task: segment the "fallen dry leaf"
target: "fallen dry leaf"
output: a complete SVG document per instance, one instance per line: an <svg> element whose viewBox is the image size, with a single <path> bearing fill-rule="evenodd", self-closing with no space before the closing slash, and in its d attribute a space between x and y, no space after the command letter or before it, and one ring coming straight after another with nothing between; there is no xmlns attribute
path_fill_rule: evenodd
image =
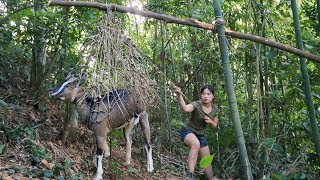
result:
<svg viewBox="0 0 320 180"><path fill-rule="evenodd" d="M48 163L48 161L44 159L41 160L41 164L42 164L49 169L52 169L54 165L52 163Z"/></svg>
<svg viewBox="0 0 320 180"><path fill-rule="evenodd" d="M31 111L29 114L29 115L31 119L31 120L36 121L38 119L34 116L36 115Z"/></svg>
<svg viewBox="0 0 320 180"><path fill-rule="evenodd" d="M14 180L12 177L6 174L2 174L1 179L4 180Z"/></svg>

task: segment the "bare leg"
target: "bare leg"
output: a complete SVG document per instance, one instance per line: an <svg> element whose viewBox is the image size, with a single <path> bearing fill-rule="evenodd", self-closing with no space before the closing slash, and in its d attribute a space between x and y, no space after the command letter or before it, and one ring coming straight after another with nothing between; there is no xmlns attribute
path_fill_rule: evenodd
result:
<svg viewBox="0 0 320 180"><path fill-rule="evenodd" d="M199 154L200 158L202 158L208 155L210 155L210 151L208 146L206 146L201 148L200 147ZM213 174L212 165L209 166L204 169L204 171L207 177L207 179L211 180L213 178Z"/></svg>
<svg viewBox="0 0 320 180"><path fill-rule="evenodd" d="M190 133L185 137L184 142L185 144L190 147L190 149L188 157L188 166L189 172L194 173L195 166L197 162L198 152L200 148L200 143L197 137L192 133Z"/></svg>
<svg viewBox="0 0 320 180"><path fill-rule="evenodd" d="M147 155L147 170L148 172L152 172L153 171L153 167L152 150L150 136L150 128L148 120L148 114L147 112L143 112L140 116L140 126L144 134L145 142L145 147Z"/></svg>

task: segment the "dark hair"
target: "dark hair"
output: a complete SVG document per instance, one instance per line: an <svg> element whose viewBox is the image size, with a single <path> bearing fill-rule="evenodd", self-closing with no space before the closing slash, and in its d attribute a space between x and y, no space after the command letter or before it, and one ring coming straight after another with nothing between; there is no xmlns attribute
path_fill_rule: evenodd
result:
<svg viewBox="0 0 320 180"><path fill-rule="evenodd" d="M211 85L205 85L201 88L200 93L202 94L205 89L207 89L213 94L215 94L215 90L213 86Z"/></svg>

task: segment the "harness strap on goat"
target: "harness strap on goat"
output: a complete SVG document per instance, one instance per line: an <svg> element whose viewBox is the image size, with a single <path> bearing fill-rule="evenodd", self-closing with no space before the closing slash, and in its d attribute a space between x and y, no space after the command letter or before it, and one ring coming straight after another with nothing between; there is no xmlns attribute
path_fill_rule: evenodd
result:
<svg viewBox="0 0 320 180"><path fill-rule="evenodd" d="M99 100L94 100L90 99L90 105L89 110L86 116L86 118L85 120L89 128L92 124L97 123L101 122L97 120L94 121L92 120L97 119L100 113L105 113L105 111L96 111L94 110L98 103L101 103L103 100L100 98L97 99ZM128 116L130 116L129 112L127 110L122 102L123 95L122 97L117 96L117 98L115 98L111 101L113 102L108 102L108 107L105 107L108 112L108 117L110 114L110 110L115 107L114 106L118 105L121 110L122 115L125 117L126 117L122 109L126 109L124 110L126 111ZM138 118L140 115L141 111L140 109L136 109L135 113L133 114L135 118ZM127 123L129 123L129 118ZM122 106L123 108L120 107ZM122 103L119 103L120 102Z"/></svg>

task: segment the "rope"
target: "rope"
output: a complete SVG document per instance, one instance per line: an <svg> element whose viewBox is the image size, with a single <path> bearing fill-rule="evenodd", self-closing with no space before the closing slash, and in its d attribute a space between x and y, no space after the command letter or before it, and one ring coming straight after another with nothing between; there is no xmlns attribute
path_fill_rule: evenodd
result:
<svg viewBox="0 0 320 180"><path fill-rule="evenodd" d="M221 26L223 26L227 23L226 22L222 17L223 16L217 16L215 20L214 26L214 30L215 32L217 28Z"/></svg>

